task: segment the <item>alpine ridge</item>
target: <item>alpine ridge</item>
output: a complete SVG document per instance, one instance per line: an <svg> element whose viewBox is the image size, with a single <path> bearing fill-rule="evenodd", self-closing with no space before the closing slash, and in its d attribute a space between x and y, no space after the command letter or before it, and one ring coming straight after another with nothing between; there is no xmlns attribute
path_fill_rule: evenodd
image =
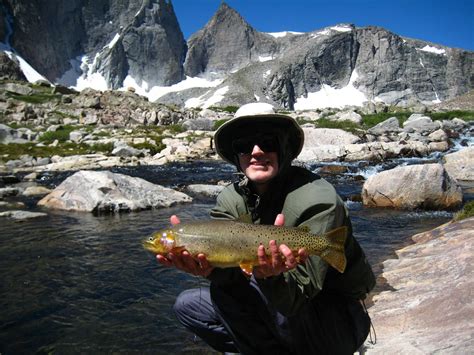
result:
<svg viewBox="0 0 474 355"><path fill-rule="evenodd" d="M305 33L263 33L256 30L232 8L223 2L205 26L185 41L170 0L145 0L138 2L124 0L70 1L51 0L42 5L26 0L5 0L2 8L0 32L2 46L24 59L37 71L51 82L81 89L87 87L103 90L133 87L141 94L148 95L155 86L166 87L183 82L187 78L199 78L212 84L169 90L150 98L159 102L187 107L236 106L250 102L267 102L282 108L297 110L312 108L374 105L380 103L399 106L430 105L460 96L474 88L474 52L403 37L379 27L357 27L351 24L339 24ZM0 68L11 68L12 64L4 65Z"/></svg>

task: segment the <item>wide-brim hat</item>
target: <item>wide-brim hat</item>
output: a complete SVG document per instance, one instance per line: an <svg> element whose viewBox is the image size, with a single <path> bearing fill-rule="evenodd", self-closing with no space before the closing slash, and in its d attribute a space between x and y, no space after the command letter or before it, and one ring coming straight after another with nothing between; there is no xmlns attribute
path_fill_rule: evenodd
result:
<svg viewBox="0 0 474 355"><path fill-rule="evenodd" d="M214 137L215 149L219 156L224 160L232 164L236 164L235 155L232 148L232 144L235 139L250 136L258 131L258 133L271 133L278 132L278 134L285 134L288 147L281 148L289 148L290 160L295 159L302 150L304 142L304 135L303 131L296 121L290 116L275 113L274 109L270 104L260 103L253 103L242 106L235 114L233 118L221 125L215 133Z"/></svg>

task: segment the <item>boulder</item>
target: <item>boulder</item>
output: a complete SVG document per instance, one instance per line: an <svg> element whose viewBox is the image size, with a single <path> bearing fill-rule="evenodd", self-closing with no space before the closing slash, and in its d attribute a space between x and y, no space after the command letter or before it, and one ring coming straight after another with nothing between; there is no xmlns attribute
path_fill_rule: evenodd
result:
<svg viewBox="0 0 474 355"><path fill-rule="evenodd" d="M39 201L38 205L57 209L92 212L125 212L156 208L169 207L179 203L191 202L192 198L185 194L162 186L153 184L143 179L105 171L78 171L64 181L49 194Z"/></svg>
<svg viewBox="0 0 474 355"><path fill-rule="evenodd" d="M461 189L449 175L441 164L426 164L418 165L404 166L385 171L372 176L364 183L362 191L363 203L368 206L388 207L412 209L418 208L439 210L442 209L453 209L460 206L462 202L462 193Z"/></svg>
<svg viewBox="0 0 474 355"><path fill-rule="evenodd" d="M0 217L6 217L11 218L18 221L25 220L33 218L44 217L48 215L46 213L38 212L34 212L19 210L9 210L11 211L0 212Z"/></svg>
<svg viewBox="0 0 474 355"><path fill-rule="evenodd" d="M316 128L303 128L305 136L305 140L303 149L312 147L316 146L331 145L340 145L357 143L361 139L353 134L340 129Z"/></svg>
<svg viewBox="0 0 474 355"><path fill-rule="evenodd" d="M454 223L448 223L433 230L413 236L415 243L396 252L399 259L392 259L384 262L384 270L382 276L390 287L391 291L385 291L374 297L374 305L368 309L377 334L377 343L373 345L366 343L366 354L474 354L473 328L474 308L472 303L474 286L474 217Z"/></svg>
<svg viewBox="0 0 474 355"><path fill-rule="evenodd" d="M474 181L474 146L472 147L467 147L454 153L448 154L444 156L444 166L448 173L452 177L458 181Z"/></svg>
<svg viewBox="0 0 474 355"><path fill-rule="evenodd" d="M397 132L401 131L398 119L395 117L391 117L369 129L368 132L370 134L377 135L381 135L393 132Z"/></svg>
<svg viewBox="0 0 474 355"><path fill-rule="evenodd" d="M22 194L24 196L43 196L48 194L52 191L51 190L43 186L30 186L26 188L25 189Z"/></svg>
<svg viewBox="0 0 474 355"><path fill-rule="evenodd" d="M441 127L441 123L437 121L433 122L431 118L427 116L424 116L420 114L412 114L408 119L408 120L403 123L403 129L408 132L429 133L433 132L437 130Z"/></svg>
<svg viewBox="0 0 474 355"><path fill-rule="evenodd" d="M210 198L215 198L224 188L225 187L220 185L198 184L191 184L186 187L186 192L190 193L192 195L197 195Z"/></svg>

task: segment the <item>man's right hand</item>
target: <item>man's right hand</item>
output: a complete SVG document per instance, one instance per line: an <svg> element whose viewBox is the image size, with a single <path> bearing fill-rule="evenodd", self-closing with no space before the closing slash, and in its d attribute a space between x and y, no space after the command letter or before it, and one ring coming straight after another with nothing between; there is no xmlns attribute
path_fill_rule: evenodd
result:
<svg viewBox="0 0 474 355"><path fill-rule="evenodd" d="M167 267L175 267L180 270L194 275L199 276L207 277L212 272L213 268L207 260L206 256L203 254L198 254L195 259L187 250L185 250L178 253L174 252L169 252L166 257L163 255L158 254L157 259L160 264ZM176 215L172 215L170 219L171 224L176 225L180 223L179 219Z"/></svg>

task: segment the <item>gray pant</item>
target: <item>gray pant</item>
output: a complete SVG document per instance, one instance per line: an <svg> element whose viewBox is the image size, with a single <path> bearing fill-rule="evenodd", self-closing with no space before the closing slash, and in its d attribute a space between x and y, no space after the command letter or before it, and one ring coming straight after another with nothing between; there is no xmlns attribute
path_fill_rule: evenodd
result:
<svg viewBox="0 0 474 355"><path fill-rule="evenodd" d="M211 284L210 288L205 287L183 291L177 298L174 310L180 322L216 350L223 352L240 352L244 354L352 354L364 342L369 330L370 320L359 301L320 294L306 305L294 316L286 317L272 309L259 289L256 283L253 279L250 283L225 286Z"/></svg>

